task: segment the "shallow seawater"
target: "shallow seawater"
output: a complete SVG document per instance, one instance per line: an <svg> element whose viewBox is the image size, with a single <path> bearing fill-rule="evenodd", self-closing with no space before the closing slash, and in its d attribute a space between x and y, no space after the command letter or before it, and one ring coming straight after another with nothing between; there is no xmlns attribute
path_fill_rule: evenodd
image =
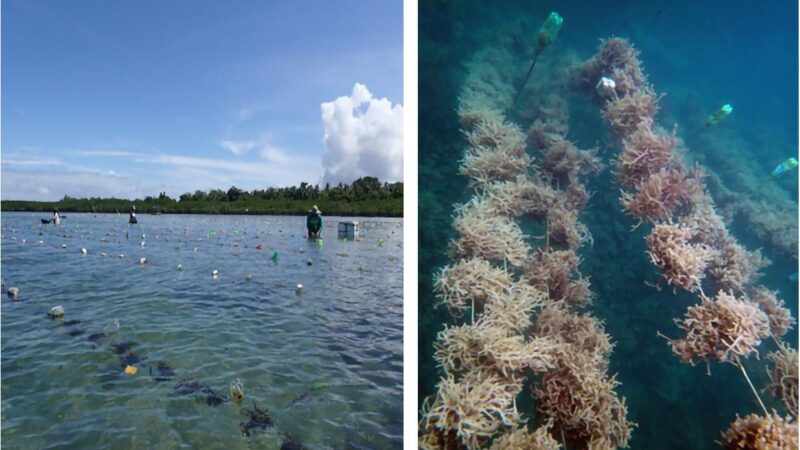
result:
<svg viewBox="0 0 800 450"><path fill-rule="evenodd" d="M305 238L305 217L261 216L140 215L138 225L128 226L127 216L67 213L60 226L40 225L41 213L6 213L2 214L2 441L8 448L278 448L290 438L309 449L344 448L397 449L402 443L402 219L362 219L361 242L336 240L336 217L326 217L323 247ZM255 405L270 416L273 427L243 429ZM230 400L230 383L238 378L244 383L245 399L240 403ZM62 304L67 314L61 320L49 320L48 310ZM19 287L19 301L10 301L4 289ZM139 369L135 376L123 373L128 362ZM296 284L303 284L302 295L296 295Z"/></svg>

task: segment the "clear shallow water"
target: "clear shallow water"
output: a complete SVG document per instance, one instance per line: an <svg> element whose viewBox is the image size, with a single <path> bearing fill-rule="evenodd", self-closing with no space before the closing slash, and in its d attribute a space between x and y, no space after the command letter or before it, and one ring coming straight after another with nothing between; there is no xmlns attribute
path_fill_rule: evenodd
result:
<svg viewBox="0 0 800 450"><path fill-rule="evenodd" d="M140 215L140 224L129 227L126 216L69 213L60 226L40 225L41 213L3 213L2 218L2 279L5 287L20 287L20 300L11 302L4 293L2 300L2 441L8 448L280 448L287 433L307 448L399 448L402 438L402 219L362 219L361 243L336 240L336 217L326 217L323 248L305 238L305 217ZM180 395L174 389L181 379L194 379L218 393L228 395L230 382L239 377L245 384L246 400L209 406L203 393ZM270 412L275 428L246 437L240 429L254 403ZM135 376L125 375L113 343L136 342L132 349L141 359ZM163 382L155 381L157 360L174 367L175 377ZM47 319L49 308L62 304L67 313L62 321ZM91 343L87 337L104 329L114 330L114 319L121 325L106 338ZM294 295L297 283L305 285L301 296ZM269 260L274 250L279 252L278 263ZM68 327L67 320L81 321ZM142 256L148 264L137 264Z"/></svg>

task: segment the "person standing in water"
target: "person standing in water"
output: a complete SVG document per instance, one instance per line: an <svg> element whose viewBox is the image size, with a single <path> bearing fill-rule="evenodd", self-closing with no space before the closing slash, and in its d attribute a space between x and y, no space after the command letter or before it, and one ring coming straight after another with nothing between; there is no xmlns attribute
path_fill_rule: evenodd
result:
<svg viewBox="0 0 800 450"><path fill-rule="evenodd" d="M56 225L60 224L60 221L61 217L57 207L53 211L53 217L52 222L55 226Z"/></svg>
<svg viewBox="0 0 800 450"><path fill-rule="evenodd" d="M129 216L129 224L135 224L138 222L136 216L136 210L135 205L132 205L131 208Z"/></svg>
<svg viewBox="0 0 800 450"><path fill-rule="evenodd" d="M315 239L321 237L321 233L323 226L323 221L320 210L318 208L315 204L307 216L307 220L308 238L310 239L314 238Z"/></svg>

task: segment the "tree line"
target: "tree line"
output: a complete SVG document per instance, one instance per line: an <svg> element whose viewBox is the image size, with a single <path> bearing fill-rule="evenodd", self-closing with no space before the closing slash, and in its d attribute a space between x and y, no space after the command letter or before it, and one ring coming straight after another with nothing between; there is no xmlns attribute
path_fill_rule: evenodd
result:
<svg viewBox="0 0 800 450"><path fill-rule="evenodd" d="M132 200L113 198L73 198L66 195L58 202L2 201L2 209L6 211L50 211L56 207L63 212L125 213L134 205L142 213L193 213L216 214L304 214L316 203L326 215L369 216L403 216L403 183L381 183L376 177L362 177L349 184L341 183L335 186L326 185L322 187L303 182L298 186L279 188L256 189L249 191L232 186L226 191L219 189L181 194L177 200L162 192L158 195Z"/></svg>
<svg viewBox="0 0 800 450"><path fill-rule="evenodd" d="M193 193L188 192L180 195L179 201L195 201L234 202L240 200L256 199L271 200L317 200L350 202L372 200L403 199L403 186L401 182L382 184L376 177L362 177L349 184L340 183L332 187L328 183L322 188L317 185L312 185L304 181L298 186L279 188L273 187L261 190L246 191L233 186L226 191L214 189L207 192L198 190ZM163 200L167 195L161 192L159 199ZM154 199L149 196L145 201Z"/></svg>

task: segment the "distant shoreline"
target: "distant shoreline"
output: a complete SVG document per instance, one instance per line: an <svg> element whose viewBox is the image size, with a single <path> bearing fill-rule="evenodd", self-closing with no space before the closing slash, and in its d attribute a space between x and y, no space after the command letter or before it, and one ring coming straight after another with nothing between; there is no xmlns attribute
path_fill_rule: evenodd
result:
<svg viewBox="0 0 800 450"><path fill-rule="evenodd" d="M87 200L74 200L47 202L12 200L0 201L0 212L38 212L52 214L53 209L58 208L61 213L106 213L127 215L131 205L135 205L138 216L182 214L233 215L278 215L305 216L313 205L318 205L324 216L363 217L403 217L403 198L345 202L302 200L268 200L241 202L211 202L203 201L173 202L167 205L154 204L150 202L113 199Z"/></svg>

